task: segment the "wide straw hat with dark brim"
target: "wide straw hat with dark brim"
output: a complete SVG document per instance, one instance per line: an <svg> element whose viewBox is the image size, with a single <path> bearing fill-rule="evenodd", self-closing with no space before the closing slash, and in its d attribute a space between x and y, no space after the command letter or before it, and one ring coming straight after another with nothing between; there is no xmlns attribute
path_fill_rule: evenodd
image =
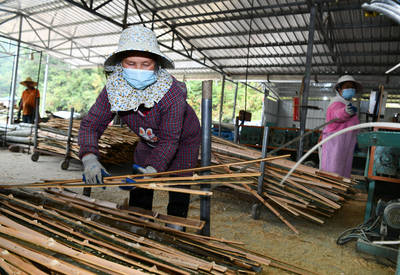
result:
<svg viewBox="0 0 400 275"><path fill-rule="evenodd" d="M362 87L361 83L356 80L355 79L353 76L349 75L344 75L340 77L334 87L336 91L337 91L340 85L345 82L353 82L355 85L356 91L357 93L361 93L362 91Z"/></svg>
<svg viewBox="0 0 400 275"><path fill-rule="evenodd" d="M129 52L137 51L150 53L152 55L156 57L157 61L161 68L172 69L175 67L173 61L168 57L161 52L158 44L156 34L151 30L142 26L137 25L128 28L124 30L121 34L117 50L107 57L105 61L104 66L113 66L120 62L122 57Z"/></svg>
<svg viewBox="0 0 400 275"><path fill-rule="evenodd" d="M24 81L20 82L21 85L28 86L28 84L30 84L34 86L37 86L37 82L34 81L30 78L32 77L27 77Z"/></svg>

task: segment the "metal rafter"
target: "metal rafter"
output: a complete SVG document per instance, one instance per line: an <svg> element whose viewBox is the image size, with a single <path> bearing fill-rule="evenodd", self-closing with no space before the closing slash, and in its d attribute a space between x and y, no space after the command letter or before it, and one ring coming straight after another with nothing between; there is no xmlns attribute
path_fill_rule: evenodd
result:
<svg viewBox="0 0 400 275"><path fill-rule="evenodd" d="M62 53L58 51L54 51L53 49L49 48L43 40L35 30L30 22L31 21L32 21L41 26L52 31L53 32L65 38L67 42L71 41L71 45L75 45L76 49L78 49L82 55L83 56L75 56L76 59L80 59L84 58L87 62L94 64L97 64L95 63L90 61L81 50L81 48L87 48L89 52L91 49L73 41L73 38L68 37L60 32L53 29L49 26L25 14L19 13L28 23L32 30L40 40L44 46L40 46L34 43L32 43L24 42L24 43L33 47L42 49L43 50L48 50L63 56L72 56L72 54L68 55ZM8 39L14 40L16 39L9 36L8 37L1 35L1 37L4 37Z"/></svg>
<svg viewBox="0 0 400 275"><path fill-rule="evenodd" d="M369 52L363 52L365 53L357 52L341 52L340 55L349 57L350 56L382 56L380 55L389 56L400 56L400 51L371 51ZM269 54L253 55L249 57L250 59L269 58L280 58L301 57L305 57L307 53L297 53L293 54ZM213 56L212 58L215 60L220 60L245 59L248 57L244 55L236 56L238 55L231 55L229 56ZM314 53L313 56L316 57L324 57L331 56L331 53L325 53ZM179 62L181 60L176 60L175 62Z"/></svg>
<svg viewBox="0 0 400 275"><path fill-rule="evenodd" d="M161 7L153 9L157 12L165 10L178 9L180 9L184 7L189 7L199 5L207 4L211 4L215 3L215 0L198 0L194 1L180 1L180 3L178 5L174 4ZM228 1L226 0L220 0L219 2Z"/></svg>
<svg viewBox="0 0 400 275"><path fill-rule="evenodd" d="M182 36L179 31L175 29L175 25L173 25L167 22L162 22L166 25L172 30L173 34L175 34L180 41L186 53L192 52L195 51L199 53L199 54L203 56L203 61L201 62L196 59L194 60L213 69L214 70L223 74L227 74L222 70L220 69L218 64L217 64L208 56L202 52L193 44ZM162 17L154 10L150 7L143 1L141 0L137 0L138 2L158 18ZM186 55L179 51L176 51L176 52L193 60L193 58L191 54L186 54ZM205 62L207 61L214 65L215 67L208 66ZM183 42L184 42L190 46L190 49L187 49L187 48ZM160 43L160 46L161 45L167 48L169 48L162 44L164 43Z"/></svg>
<svg viewBox="0 0 400 275"><path fill-rule="evenodd" d="M252 48L265 47L279 47L286 46L284 47L293 46L303 46L307 45L307 41L292 41L290 42L265 43L253 44L251 46ZM398 39L392 38L388 38L380 40L372 39L373 38L369 39L354 39L338 40L337 39L336 44L362 43L371 43L390 42L394 42L399 43ZM243 44L239 44L241 45L228 45L216 46L202 47L198 47L198 50L204 51L207 50L211 50L232 49L247 48L247 45ZM317 45L324 45L327 43L324 41L315 41L314 44Z"/></svg>
<svg viewBox="0 0 400 275"><path fill-rule="evenodd" d="M105 6L114 0L108 0L99 5L92 9L95 11L96 11L101 8Z"/></svg>
<svg viewBox="0 0 400 275"><path fill-rule="evenodd" d="M220 68L219 70L219 65L217 64L211 59L206 55L200 51L190 42L183 38L183 37L179 32L174 29L174 26L166 22L164 22L172 31L173 34L180 40L181 44L184 48L185 52L187 53L195 51L199 53L203 56L203 61L198 61L200 60L195 59L190 55L181 52L163 43L158 43L162 46L181 55L186 57L203 65L211 69L220 73L225 74ZM86 5L81 4L76 2L72 0L64 0L92 14L100 17L105 20L114 24L122 28L124 27L124 22L120 23L113 19L99 13L95 11ZM136 0L152 14L160 19L160 15L157 14L155 10L148 6L147 4L140 0ZM188 50L186 46L183 42L187 43L191 47ZM206 63L207 61L215 66L211 66ZM126 0L124 1L130 1ZM83 1L85 0L80 0Z"/></svg>
<svg viewBox="0 0 400 275"><path fill-rule="evenodd" d="M84 10L105 20L122 28L123 28L123 23L121 23L111 18L100 13L93 9L91 9L88 7L82 4L76 3L75 1L71 0L63 0L75 6ZM83 2L84 2L84 0L80 0ZM127 1L129 0L124 0Z"/></svg>
<svg viewBox="0 0 400 275"><path fill-rule="evenodd" d="M261 29L252 31L252 35L260 35L280 33L307 32L309 28L305 27L288 27L290 28ZM185 38L189 40L201 39L214 38L231 37L244 36L248 35L248 31L242 31L240 32L234 32L213 34L203 35L186 35ZM353 29L363 28L366 29L379 28L383 28L392 27L392 24L371 24L357 25L341 24L339 25L331 26L331 30L340 30L352 28ZM93 34L79 35L74 38L76 39L81 39L97 37L100 35L97 33ZM71 24L55 25L51 27L55 28L64 27L69 27L85 23L84 21ZM102 33L103 36L113 35L120 34L120 32L111 32L107 33ZM159 38L173 31L169 30L158 36ZM46 28L38 28L35 30L40 31ZM18 32L13 32L9 35L14 35ZM400 29L400 26L396 25L396 27ZM25 30L23 32L29 32L29 30ZM59 39L55 39L54 41L61 40ZM95 21L97 22L99 20L92 20ZM2 23L0 21L0 26Z"/></svg>
<svg viewBox="0 0 400 275"><path fill-rule="evenodd" d="M373 51L364 53L358 52L341 52L341 56L351 57L352 56L356 57L367 56L378 56L382 55L387 56L393 56L395 57L400 56L400 51ZM254 55L249 57L249 59L272 58L284 58L301 57L305 57L307 53L298 53L294 54L276 54ZM237 56L231 55L229 56L213 56L212 59L215 60L230 60L234 59L236 60L245 59L248 57L244 55ZM314 53L313 56L316 57L325 57L330 56L330 53ZM188 59L175 59L174 61L175 63L184 62L188 62ZM103 55L91 55L98 58L104 57ZM171 51L163 51L163 53L168 53ZM56 45L51 48L56 48ZM67 42L68 41L64 41L63 44Z"/></svg>
<svg viewBox="0 0 400 275"><path fill-rule="evenodd" d="M299 64L293 63L291 64L258 64L250 65L252 64L246 65L247 64L239 65L221 65L220 67L224 69L231 68L229 69L244 68L283 68L301 68L306 66L303 64ZM391 62L389 63L386 62L382 63L343 63L342 65L344 68L349 67L361 67L365 66L370 67L385 67L389 68L397 64L396 62ZM312 67L328 67L328 68L336 66L335 64L331 63L318 63L314 62ZM192 68L184 68L188 70L199 69L204 69L202 68L194 67Z"/></svg>
<svg viewBox="0 0 400 275"><path fill-rule="evenodd" d="M255 8L239 8L241 9L223 10L201 13L187 15L183 15L171 17L160 17L159 19L155 19L154 22L158 22L173 21L185 19L190 19L206 17L221 15L225 15L226 14L230 15L233 13L251 13ZM258 11L259 10L272 9L277 8L292 7L296 7L303 6L307 4L306 2L294 2L292 3L281 4L271 5L267 5L256 7ZM267 13L263 12L264 16L259 15L262 17L267 17L278 16L271 12ZM245 19L257 18L250 15L245 15ZM150 23L153 21L147 21L143 23ZM242 19L242 15L238 18ZM179 27L179 24L175 25ZM234 18L233 16L229 18Z"/></svg>
<svg viewBox="0 0 400 275"><path fill-rule="evenodd" d="M328 10L328 21L326 25L323 22L323 14L321 11L321 6L318 6L318 11L316 14L316 30L320 32L327 45L330 55L330 56L337 67L337 71L341 74L341 66L340 57L338 54L338 50L334 43L335 39L332 29L332 25L330 20L331 16L330 12ZM308 0L309 6L312 6L312 1Z"/></svg>
<svg viewBox="0 0 400 275"><path fill-rule="evenodd" d="M0 22L0 26L1 25L12 20L17 18L18 16L19 15L15 15L13 16L12 16Z"/></svg>
<svg viewBox="0 0 400 275"><path fill-rule="evenodd" d="M296 2L284 4L270 5L255 7L255 13L251 15L251 14L236 16L238 15L199 20L188 22L176 23L175 25L176 27L189 26L212 23L230 21L246 20L254 18L263 18L293 15L309 14L309 7L302 8L299 6L308 4L305 2ZM248 12L254 9L246 8L244 9L240 9L221 11L193 15L187 15L175 17L159 17L163 22L168 21L174 21L179 19L183 19L213 16L223 14L230 14L240 12ZM323 12L330 11L353 10L360 10L360 5L354 4L349 4L345 5L331 7L322 7L321 10ZM279 8L290 7L295 5L297 8L295 11L290 9L288 10L281 10L278 12L274 11L270 12L265 12L264 9Z"/></svg>

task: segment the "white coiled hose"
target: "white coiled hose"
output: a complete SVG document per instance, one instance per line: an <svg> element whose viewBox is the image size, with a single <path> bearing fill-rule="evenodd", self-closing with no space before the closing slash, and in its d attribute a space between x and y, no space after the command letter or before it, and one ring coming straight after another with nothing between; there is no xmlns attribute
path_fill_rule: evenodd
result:
<svg viewBox="0 0 400 275"><path fill-rule="evenodd" d="M329 136L321 141L317 144L304 155L302 157L291 169L281 181L279 185L283 185L284 183L290 176L293 172L310 154L323 144L335 137L350 131L365 128L375 127L394 128L400 129L400 125L399 123L379 122L371 122L367 123L364 123L349 127L341 130Z"/></svg>

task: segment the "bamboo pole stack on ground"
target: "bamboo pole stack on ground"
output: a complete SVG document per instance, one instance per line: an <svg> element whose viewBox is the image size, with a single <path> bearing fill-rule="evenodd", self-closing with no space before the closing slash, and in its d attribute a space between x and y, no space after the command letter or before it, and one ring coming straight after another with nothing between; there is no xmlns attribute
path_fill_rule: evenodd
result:
<svg viewBox="0 0 400 275"><path fill-rule="evenodd" d="M99 141L99 148L101 161L104 163L116 164L121 163L132 162L133 158L133 155L136 144L139 140L138 136L125 127L115 126L109 126L105 131ZM38 148L44 150L64 155L66 150L67 132L69 123L68 120L53 118L45 123L40 123L40 128L38 132ZM72 135L71 154L72 158L78 159L79 148L77 139L80 125L80 121L76 120L73 123Z"/></svg>
<svg viewBox="0 0 400 275"><path fill-rule="evenodd" d="M266 206L279 218L288 225L291 230L297 233L297 229L293 227L287 219L281 216L281 212L296 217L301 217L316 223L323 224L325 219L333 216L336 211L340 209L346 200L352 197L355 192L353 187L355 182L348 178L344 178L335 174L322 171L307 166L301 165L282 186L280 182L286 174L295 163L287 159L275 159L267 162L266 170L263 185L262 195L257 194L257 184L253 183L245 186L234 184L226 185L238 191L249 193ZM242 160L257 159L261 157L261 152L215 137L212 137L212 161L216 164L238 162ZM244 165L233 165L232 168L249 172L254 172L259 170L259 164L257 163L252 166L248 167Z"/></svg>
<svg viewBox="0 0 400 275"><path fill-rule="evenodd" d="M234 242L177 231L165 226L166 222L182 225L188 228L200 229L204 224L199 221L162 215L149 211L137 211L118 209L108 203L92 203L92 199L66 191L54 189L34 193L30 191L11 189L0 189L0 267L11 274L140 274L148 273L157 274L190 274L194 273L215 274L255 273L269 265L298 274L316 274L312 272L268 256L263 256L241 248Z"/></svg>

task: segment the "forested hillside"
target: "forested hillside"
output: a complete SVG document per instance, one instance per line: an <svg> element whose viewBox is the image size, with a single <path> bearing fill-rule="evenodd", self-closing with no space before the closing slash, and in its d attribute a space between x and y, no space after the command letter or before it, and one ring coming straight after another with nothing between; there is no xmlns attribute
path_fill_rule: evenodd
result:
<svg viewBox="0 0 400 275"><path fill-rule="evenodd" d="M55 58L50 56L49 61L49 66L46 103L46 110L53 112L63 110L68 110L73 106L77 112L83 113L87 112L104 86L106 79L102 68L75 68ZM45 70L46 56L44 53L40 59L40 52L34 52L28 49L22 49L18 68L17 91L16 99L17 103L24 88L19 82L24 80L29 76L36 81L39 79L39 90L43 95L43 83ZM0 53L1 66L0 67L0 98L9 98L14 57ZM263 94L248 88L247 94L247 110L251 110L253 114L252 120L260 120L262 107ZM230 82L226 82L223 109L223 122L230 122L232 118L234 99L234 93L237 86ZM201 81L186 81L188 92L188 102L195 110L200 118L201 91ZM221 81L213 81L213 120L219 120L219 111L221 88ZM237 116L239 110L245 108L245 87L241 83L239 86L235 116ZM39 66L40 68L40 78L39 75Z"/></svg>

